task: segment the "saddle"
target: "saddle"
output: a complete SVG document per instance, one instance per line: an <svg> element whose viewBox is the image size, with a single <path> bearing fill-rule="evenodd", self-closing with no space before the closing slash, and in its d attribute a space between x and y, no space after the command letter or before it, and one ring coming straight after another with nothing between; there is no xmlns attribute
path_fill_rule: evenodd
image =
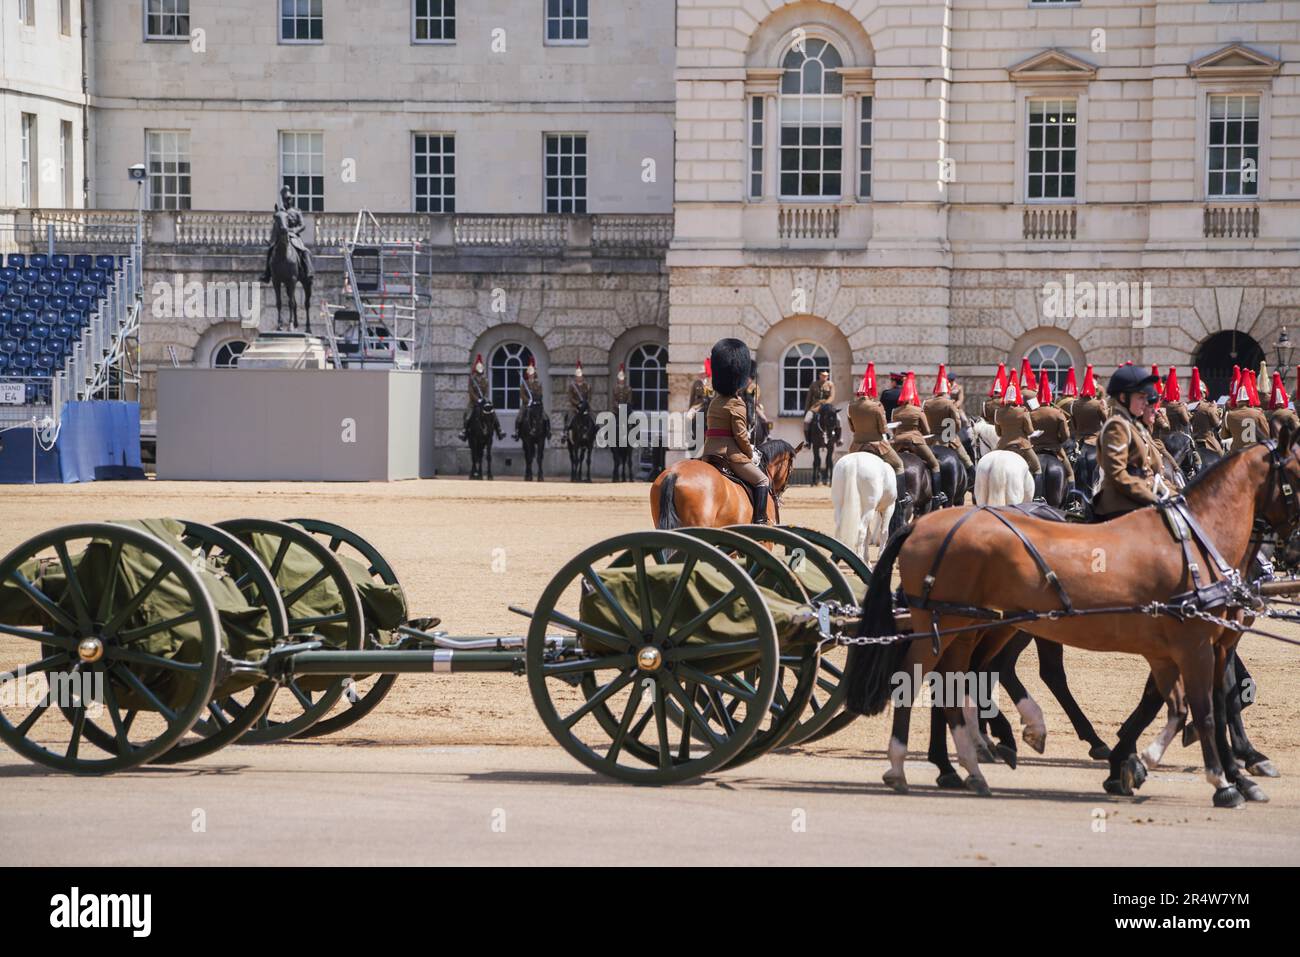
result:
<svg viewBox="0 0 1300 957"><path fill-rule="evenodd" d="M719 471L723 477L738 485L744 490L752 508L755 504L755 493L754 488L737 475L729 466L723 458L713 455L703 456L703 460ZM780 508L780 501L775 495L771 495L776 513L776 523L780 524L779 512Z"/></svg>

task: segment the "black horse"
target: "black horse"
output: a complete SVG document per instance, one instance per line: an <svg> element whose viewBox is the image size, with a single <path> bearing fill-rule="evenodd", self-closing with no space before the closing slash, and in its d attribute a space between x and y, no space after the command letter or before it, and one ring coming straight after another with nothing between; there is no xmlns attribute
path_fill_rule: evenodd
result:
<svg viewBox="0 0 1300 957"><path fill-rule="evenodd" d="M964 505L966 496L970 489L968 472L955 450L946 446L933 446L932 450L939 461L941 489L947 497L949 505L954 506Z"/></svg>
<svg viewBox="0 0 1300 957"><path fill-rule="evenodd" d="M484 475L484 467L486 463L486 478L492 481L492 452L496 420L492 403L487 398L481 398L476 401L467 423L466 434L470 449L471 463L470 479L482 479Z"/></svg>
<svg viewBox="0 0 1300 957"><path fill-rule="evenodd" d="M902 451L899 456L904 466L904 487L910 499L907 508L896 508L891 522L890 533L915 520L915 518L930 511L933 499L931 475L927 465L914 452Z"/></svg>
<svg viewBox="0 0 1300 957"><path fill-rule="evenodd" d="M1196 475L1199 467L1191 433L1176 428L1160 438L1186 480L1190 480Z"/></svg>
<svg viewBox="0 0 1300 957"><path fill-rule="evenodd" d="M591 482L591 459L597 433L597 426L588 404L585 400L579 406L568 426L565 437L568 446L571 466L571 482ZM585 478L582 476L585 462Z"/></svg>
<svg viewBox="0 0 1300 957"><path fill-rule="evenodd" d="M525 481L532 481L534 465L536 465L536 481L544 481L543 462L546 442L550 435L551 429L550 422L540 398L534 397L528 406L520 412L516 421L515 436L521 440L525 461Z"/></svg>
<svg viewBox="0 0 1300 957"><path fill-rule="evenodd" d="M1038 457L1042 474L1043 495L1047 504L1056 509L1063 509L1067 503L1072 488L1067 480L1065 467L1061 461L1050 453L1039 452Z"/></svg>
<svg viewBox="0 0 1300 957"><path fill-rule="evenodd" d="M282 296L287 290L290 319L290 329L298 329L298 316L296 290L298 284L302 284L304 296L305 333L311 335L310 314L313 281L303 268L303 261L292 242L288 224L288 212L283 209L277 209L274 215L270 268L276 299L277 331L286 330L282 314Z"/></svg>
<svg viewBox="0 0 1300 957"><path fill-rule="evenodd" d="M808 430L809 444L812 450L813 460L812 479L811 484L815 486L824 482L830 484L834 452L841 439L841 429L838 409L826 402L814 413L813 420ZM824 463L822 456L823 450L825 454Z"/></svg>
<svg viewBox="0 0 1300 957"><path fill-rule="evenodd" d="M632 468L633 446L626 441L627 435L616 434L614 442L610 447L613 461L612 482L633 481ZM614 411L617 422L627 422L633 414L631 409L625 404L620 404Z"/></svg>
<svg viewBox="0 0 1300 957"><path fill-rule="evenodd" d="M758 416L757 406L752 393L746 391L744 395L747 417L749 437L751 446L757 448L768 440L770 432L770 422Z"/></svg>
<svg viewBox="0 0 1300 957"><path fill-rule="evenodd" d="M1075 488L1085 495L1087 501L1090 506L1099 477L1095 444L1081 443L1076 446L1076 453L1072 463L1075 475Z"/></svg>

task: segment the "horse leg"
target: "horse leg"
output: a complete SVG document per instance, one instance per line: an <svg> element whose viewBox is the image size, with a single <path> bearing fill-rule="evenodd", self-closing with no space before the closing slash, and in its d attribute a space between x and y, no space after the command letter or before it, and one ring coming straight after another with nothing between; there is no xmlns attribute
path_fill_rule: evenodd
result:
<svg viewBox="0 0 1300 957"><path fill-rule="evenodd" d="M1245 694L1253 695L1255 690L1254 682L1245 667L1235 647L1231 652L1224 678L1224 683L1228 710L1227 714L1228 726L1234 753L1251 775L1265 777L1276 777L1280 776L1272 762L1251 743L1241 718L1246 701Z"/></svg>
<svg viewBox="0 0 1300 957"><path fill-rule="evenodd" d="M302 282L304 293L304 311L305 331L307 335L311 335L311 328L310 317L311 311L312 283L312 279L304 279Z"/></svg>
<svg viewBox="0 0 1300 957"><path fill-rule="evenodd" d="M284 331L284 326L282 310L282 291L283 285L280 279L275 279L273 283L275 293L277 321L276 328L277 331Z"/></svg>
<svg viewBox="0 0 1300 957"><path fill-rule="evenodd" d="M1193 721L1200 737L1206 779L1215 789L1213 802L1215 807L1231 808L1241 806L1247 800L1231 781L1237 768L1229 750L1227 757L1227 768L1216 743L1217 736L1214 700L1218 663L1215 649L1208 641L1192 647L1177 648L1179 670L1182 674Z"/></svg>
<svg viewBox="0 0 1300 957"><path fill-rule="evenodd" d="M1148 659L1152 669L1138 705L1120 727L1116 744L1112 749L1109 761L1110 774L1102 786L1107 793L1119 796L1132 796L1136 788L1140 788L1146 777L1146 768L1135 755L1138 737L1155 717L1161 706L1170 696L1179 679L1179 669L1171 659Z"/></svg>
<svg viewBox="0 0 1300 957"><path fill-rule="evenodd" d="M930 709L931 716L929 749L926 757L939 771L936 783L938 787L948 789L959 789L963 787L962 779L950 762L947 747L947 726L942 709L933 705Z"/></svg>
<svg viewBox="0 0 1300 957"><path fill-rule="evenodd" d="M1186 700L1181 681L1177 681L1167 698L1167 718L1165 727L1140 755L1141 759L1148 769L1154 770L1159 765L1169 746L1175 739L1186 723L1188 715ZM1153 687L1149 678L1149 686Z"/></svg>
<svg viewBox="0 0 1300 957"><path fill-rule="evenodd" d="M1269 799L1261 787L1246 776L1238 763L1228 736L1228 710L1226 680L1226 673L1232 666L1231 657L1234 650L1225 643L1216 646L1216 675L1213 692L1214 700L1215 746L1223 761L1226 776L1239 793L1249 801L1266 803Z"/></svg>
<svg viewBox="0 0 1300 957"><path fill-rule="evenodd" d="M1070 691L1063 665L1063 646L1043 639L1036 639L1035 644L1039 659L1039 675L1065 711L1079 739L1089 744L1089 757L1096 759L1106 759L1109 755L1109 749L1100 738Z"/></svg>
<svg viewBox="0 0 1300 957"><path fill-rule="evenodd" d="M920 681L910 687L910 694L901 693L899 685L895 685L893 696L893 713L891 733L888 748L889 768L883 776L884 783L897 792L905 794L908 790L905 768L911 713L916 697L920 691ZM928 642L914 641L910 645L899 666L899 674L909 679L913 676L923 676L933 668L938 658L931 650ZM920 612L917 618L926 618L925 612ZM929 627L927 623L916 627Z"/></svg>
<svg viewBox="0 0 1300 957"><path fill-rule="evenodd" d="M484 453L486 466L486 477L488 481L493 480L492 467L493 434L489 428L487 435Z"/></svg>
<svg viewBox="0 0 1300 957"><path fill-rule="evenodd" d="M1021 719L1023 740L1039 754L1044 753L1047 733L1044 714L1017 676L1016 665L1019 657L1028 645L1032 636L1019 630L1006 644L997 660L997 671L1000 681L1015 705Z"/></svg>

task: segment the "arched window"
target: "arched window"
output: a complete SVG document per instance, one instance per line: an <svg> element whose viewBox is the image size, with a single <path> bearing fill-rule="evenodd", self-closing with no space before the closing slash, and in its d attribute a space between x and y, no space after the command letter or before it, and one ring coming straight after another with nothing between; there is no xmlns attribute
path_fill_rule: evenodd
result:
<svg viewBox="0 0 1300 957"><path fill-rule="evenodd" d="M498 410L518 410L520 406L520 387L525 369L534 360L530 350L519 342L505 342L492 351L489 361L489 372L492 392L491 401Z"/></svg>
<svg viewBox="0 0 1300 957"><path fill-rule="evenodd" d="M782 358L781 416L802 416L805 411L805 401L808 389L822 370L830 372L830 356L824 348L814 342L799 342L789 347Z"/></svg>
<svg viewBox="0 0 1300 957"><path fill-rule="evenodd" d="M1068 370L1075 365L1075 359L1063 346L1055 344L1042 344L1033 347L1026 354L1035 375L1044 374L1048 377L1054 397L1060 395L1065 386Z"/></svg>
<svg viewBox="0 0 1300 957"><path fill-rule="evenodd" d="M650 343L639 346L630 353L626 361L628 385L633 394L633 402L636 409L646 412L666 412L668 405L667 350L663 345Z"/></svg>
<svg viewBox="0 0 1300 957"><path fill-rule="evenodd" d="M239 339L222 344L213 355L212 362L212 367L216 369L229 369L236 368L240 357L247 347L247 343Z"/></svg>
<svg viewBox="0 0 1300 957"><path fill-rule="evenodd" d="M842 193L844 130L843 78L839 71L844 62L836 48L823 39L807 38L791 48L784 58L780 94L780 143L779 184L781 198L814 199L839 199Z"/></svg>

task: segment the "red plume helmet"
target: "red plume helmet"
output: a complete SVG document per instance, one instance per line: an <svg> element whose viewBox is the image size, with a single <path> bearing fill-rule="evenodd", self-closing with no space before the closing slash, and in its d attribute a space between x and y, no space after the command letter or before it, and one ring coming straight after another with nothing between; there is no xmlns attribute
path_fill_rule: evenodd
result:
<svg viewBox="0 0 1300 957"><path fill-rule="evenodd" d="M916 384L915 373L909 370L906 375L898 400L898 405L910 404L915 405L920 405L919 396Z"/></svg>
<svg viewBox="0 0 1300 957"><path fill-rule="evenodd" d="M1269 410L1285 409L1288 404L1289 400L1282 377L1279 371L1274 371L1272 379L1272 387L1269 399Z"/></svg>
<svg viewBox="0 0 1300 957"><path fill-rule="evenodd" d="M705 378L711 379L712 377L711 357L706 357L704 361L703 373Z"/></svg>
<svg viewBox="0 0 1300 957"><path fill-rule="evenodd" d="M1154 384L1157 394L1164 398L1164 389L1159 370L1158 365L1153 363L1152 368L1152 375L1156 376L1156 381Z"/></svg>
<svg viewBox="0 0 1300 957"><path fill-rule="evenodd" d="M1249 370L1246 374L1249 393L1250 395L1250 407L1257 408L1261 406L1259 395L1257 389L1257 380L1255 370Z"/></svg>
<svg viewBox="0 0 1300 957"><path fill-rule="evenodd" d="M1075 371L1073 366L1067 371L1067 377L1063 392L1063 396L1073 397L1077 397L1079 394Z"/></svg>
<svg viewBox="0 0 1300 957"><path fill-rule="evenodd" d="M1003 405L1022 405L1021 388L1018 375L1012 375L1008 380L1006 389L1001 400Z"/></svg>
<svg viewBox="0 0 1300 957"><path fill-rule="evenodd" d="M1200 377L1199 368L1193 367L1189 389L1189 401L1198 402L1208 397L1203 385Z"/></svg>
<svg viewBox="0 0 1300 957"><path fill-rule="evenodd" d="M1096 389L1094 373L1094 368L1092 364L1087 364L1085 372L1084 381L1080 393L1081 397L1096 397Z"/></svg>
<svg viewBox="0 0 1300 957"><path fill-rule="evenodd" d="M1181 394L1176 367L1171 366L1164 384L1164 398L1166 402L1181 402Z"/></svg>
<svg viewBox="0 0 1300 957"><path fill-rule="evenodd" d="M1040 368L1037 398L1040 405L1045 406L1050 405L1053 400L1049 377Z"/></svg>
<svg viewBox="0 0 1300 957"><path fill-rule="evenodd" d="M1234 365L1228 392L1231 407L1235 407L1236 396L1238 392L1242 377L1240 367L1236 365Z"/></svg>
<svg viewBox="0 0 1300 957"><path fill-rule="evenodd" d="M1032 390L1036 392L1038 388L1037 380L1032 370L1028 357L1022 357L1022 363L1020 375L1020 379L1023 387Z"/></svg>
<svg viewBox="0 0 1300 957"><path fill-rule="evenodd" d="M998 368L995 379L988 393L989 397L1000 398L1005 392L1007 385L1007 372L1005 362L1000 362Z"/></svg>
<svg viewBox="0 0 1300 957"><path fill-rule="evenodd" d="M940 364L933 395L946 395L950 392L944 364Z"/></svg>

